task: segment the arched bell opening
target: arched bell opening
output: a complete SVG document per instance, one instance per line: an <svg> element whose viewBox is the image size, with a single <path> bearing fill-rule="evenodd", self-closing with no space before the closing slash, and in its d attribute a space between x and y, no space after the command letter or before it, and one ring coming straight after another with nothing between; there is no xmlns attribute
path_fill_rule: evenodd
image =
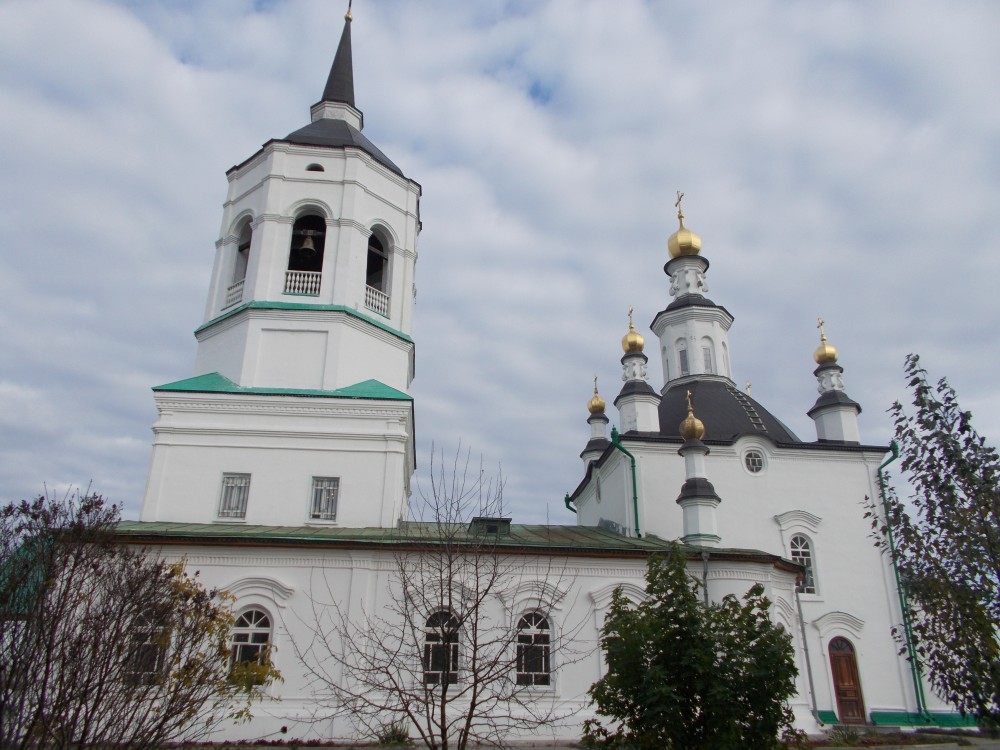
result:
<svg viewBox="0 0 1000 750"><path fill-rule="evenodd" d="M368 240L366 268L366 286L365 303L367 309L389 318L389 283L390 263L387 248L389 244L377 231L373 231Z"/></svg>
<svg viewBox="0 0 1000 750"><path fill-rule="evenodd" d="M252 227L252 219L248 216L240 226L237 236L237 244L232 267L232 274L230 282L226 289L222 309L226 309L238 304L243 301L245 281L248 267L253 232Z"/></svg>
<svg viewBox="0 0 1000 750"><path fill-rule="evenodd" d="M285 281L284 294L318 296L320 291L326 232L326 222L323 216L311 214L298 217L293 226L291 243Z"/></svg>

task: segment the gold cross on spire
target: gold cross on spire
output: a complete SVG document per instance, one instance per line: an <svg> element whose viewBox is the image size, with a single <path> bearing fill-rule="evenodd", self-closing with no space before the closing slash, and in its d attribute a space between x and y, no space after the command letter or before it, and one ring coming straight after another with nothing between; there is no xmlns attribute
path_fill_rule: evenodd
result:
<svg viewBox="0 0 1000 750"><path fill-rule="evenodd" d="M676 191L677 199L675 203L675 207L677 208L677 217L682 227L684 217L682 209L682 200L684 196L684 193L678 190Z"/></svg>
<svg viewBox="0 0 1000 750"><path fill-rule="evenodd" d="M634 329L633 321L632 317L633 313L633 306L629 305L628 309L628 313L629 325L630 330Z"/></svg>
<svg viewBox="0 0 1000 750"><path fill-rule="evenodd" d="M596 373L594 376L594 394L597 395L598 391L597 383L598 379L598 377Z"/></svg>
<svg viewBox="0 0 1000 750"><path fill-rule="evenodd" d="M689 414L693 414L692 397L692 391L689 389L686 394L687 400L687 407Z"/></svg>
<svg viewBox="0 0 1000 750"><path fill-rule="evenodd" d="M824 325L825 321L821 318L818 318L817 328L818 328L821 334L821 341L825 342L827 340L825 334Z"/></svg>

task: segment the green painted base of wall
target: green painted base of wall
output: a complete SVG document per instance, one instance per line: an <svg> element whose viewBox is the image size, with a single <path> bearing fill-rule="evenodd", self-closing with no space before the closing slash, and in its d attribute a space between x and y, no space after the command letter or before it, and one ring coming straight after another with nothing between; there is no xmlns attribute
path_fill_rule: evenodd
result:
<svg viewBox="0 0 1000 750"><path fill-rule="evenodd" d="M922 726L933 726L947 728L973 728L977 726L974 718L956 713L931 713L926 716L914 713L902 712L872 712L870 717L873 724L878 725L885 725L915 727Z"/></svg>
<svg viewBox="0 0 1000 750"><path fill-rule="evenodd" d="M879 711L870 713L870 720L873 725L886 726L913 727L970 728L976 728L977 724L974 718L970 716L963 717L960 713L931 713L925 716L917 713ZM824 724L835 725L840 723L835 711L821 710L817 712L820 722Z"/></svg>

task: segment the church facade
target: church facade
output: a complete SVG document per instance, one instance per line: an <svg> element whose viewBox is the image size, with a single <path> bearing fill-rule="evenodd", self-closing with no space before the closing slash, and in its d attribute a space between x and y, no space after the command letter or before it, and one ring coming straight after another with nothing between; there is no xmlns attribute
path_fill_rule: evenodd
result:
<svg viewBox="0 0 1000 750"><path fill-rule="evenodd" d="M421 188L363 135L363 114L355 106L349 17L322 98L311 109L311 122L283 138L273 139L228 172L229 188L192 378L153 388L158 414L148 481L139 522L122 524L122 536L199 570L205 585L227 589L237 600L236 658L253 658L266 643L285 682L273 686L251 723L225 728L225 738L353 738L359 729L317 698L316 669L305 645L314 637L316 608L334 607L348 617L389 609L400 550L418 551L424 542L407 516L415 458L413 406L414 342L411 336ZM663 374L662 387L651 386L645 340L631 322L622 343L623 387L615 399L621 429L608 432L609 418L595 383L580 485L565 499L576 525L528 527L498 517L497 550L521 571L517 585L497 597L514 628L573 634L572 659L554 649L533 662L525 700L554 707L559 718L524 738L576 740L592 711L585 691L603 674L598 635L616 586L640 599L647 557L680 541L694 576L713 601L763 583L776 620L792 635L799 674L794 709L798 725L810 732L832 722L911 723L933 697L925 693L889 633L901 615L893 569L872 545L859 501L879 495L878 472L888 448L863 443L856 420L860 407L845 394L842 368L824 333L816 354L819 397L809 412L816 424L816 440L801 440L734 382L728 339L734 316L708 297L707 262L698 236L685 226L678 201L680 227L668 242L670 301L650 324Z"/></svg>

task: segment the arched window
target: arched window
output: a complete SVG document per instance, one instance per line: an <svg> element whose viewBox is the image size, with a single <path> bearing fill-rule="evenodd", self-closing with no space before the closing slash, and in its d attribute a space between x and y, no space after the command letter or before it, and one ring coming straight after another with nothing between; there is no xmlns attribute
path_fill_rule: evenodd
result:
<svg viewBox="0 0 1000 750"><path fill-rule="evenodd" d="M233 278L234 283L244 280L246 275L252 237L252 230L251 221L248 219L244 224L239 234Z"/></svg>
<svg viewBox="0 0 1000 750"><path fill-rule="evenodd" d="M322 216L310 214L298 218L293 225L291 245L289 253L288 268L286 273L284 293L311 296L319 296L326 234L326 222Z"/></svg>
<svg viewBox="0 0 1000 750"><path fill-rule="evenodd" d="M170 631L166 617L159 619L148 616L139 616L135 623L135 629L132 635L129 657L128 677L133 685L152 685L165 676L167 650L170 643Z"/></svg>
<svg viewBox="0 0 1000 750"><path fill-rule="evenodd" d="M689 375L690 373L688 354L686 347L686 342L682 339L678 339L676 346L678 352L679 368L679 372L681 377Z"/></svg>
<svg viewBox="0 0 1000 750"><path fill-rule="evenodd" d="M424 684L439 684L444 685L457 683L459 675L459 620L448 611L440 611L431 615L426 622L423 659Z"/></svg>
<svg viewBox="0 0 1000 750"><path fill-rule="evenodd" d="M385 245L378 235L374 232L369 236L368 243L366 274L366 288L365 303L367 308L386 317L389 317L389 258Z"/></svg>
<svg viewBox="0 0 1000 750"><path fill-rule="evenodd" d="M669 359L669 353L666 347L663 347L663 354L662 359L664 366L664 376L665 382L669 382L671 379L671 371Z"/></svg>
<svg viewBox="0 0 1000 750"><path fill-rule="evenodd" d="M715 374L715 366L713 354L713 343L711 339L707 337L703 337L701 342L702 346L702 354L703 358L704 372L708 374Z"/></svg>
<svg viewBox="0 0 1000 750"><path fill-rule="evenodd" d="M551 684L550 641L550 628L548 620L539 613L529 613L520 619L518 625L516 659L516 684L521 685L536 685L547 686Z"/></svg>
<svg viewBox="0 0 1000 750"><path fill-rule="evenodd" d="M268 652L268 648L271 638L271 622L267 613L259 609L248 609L237 617L233 630L232 645L231 670L241 664L263 664Z"/></svg>
<svg viewBox="0 0 1000 750"><path fill-rule="evenodd" d="M801 534L796 534L790 539L790 556L793 561L805 567L805 574L797 586L798 593L816 594L816 590L813 555L811 542L807 537Z"/></svg>

